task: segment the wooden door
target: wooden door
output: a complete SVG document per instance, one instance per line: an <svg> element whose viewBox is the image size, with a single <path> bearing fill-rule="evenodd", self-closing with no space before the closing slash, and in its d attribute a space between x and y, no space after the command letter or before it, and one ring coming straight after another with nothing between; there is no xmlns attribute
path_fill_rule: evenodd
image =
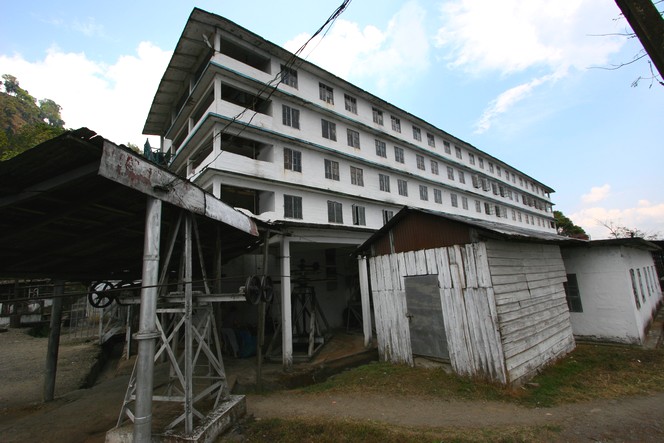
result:
<svg viewBox="0 0 664 443"><path fill-rule="evenodd" d="M445 330L437 275L425 275L421 276L405 277L406 306L411 340L412 354L441 359L449 359L449 355Z"/></svg>

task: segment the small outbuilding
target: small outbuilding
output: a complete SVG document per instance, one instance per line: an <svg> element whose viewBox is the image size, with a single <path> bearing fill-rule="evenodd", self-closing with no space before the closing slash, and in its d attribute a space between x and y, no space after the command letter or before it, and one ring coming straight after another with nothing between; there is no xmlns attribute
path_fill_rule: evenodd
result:
<svg viewBox="0 0 664 443"><path fill-rule="evenodd" d="M396 215L359 248L360 253L368 257L369 268L379 354L382 360L413 365L413 356L421 356L450 362L455 372L464 375L477 376L507 384L521 384L531 378L543 367L569 353L575 346L564 290L566 275L559 244L578 241L549 233L406 207Z"/></svg>
<svg viewBox="0 0 664 443"><path fill-rule="evenodd" d="M579 244L567 244L561 249L567 275L567 294L573 333L579 339L635 344L643 344L649 327L662 301L662 293L653 258L653 252L660 252L660 247L641 238L626 238L622 239L597 240Z"/></svg>

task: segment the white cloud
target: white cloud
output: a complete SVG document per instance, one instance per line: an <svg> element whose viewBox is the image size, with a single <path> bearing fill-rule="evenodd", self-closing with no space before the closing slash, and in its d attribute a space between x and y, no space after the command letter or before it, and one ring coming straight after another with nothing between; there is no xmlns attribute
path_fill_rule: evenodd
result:
<svg viewBox="0 0 664 443"><path fill-rule="evenodd" d="M611 188L609 184L604 184L603 186L597 187L592 187L589 193L581 195L581 200L585 203L595 203L603 200L607 198L610 192Z"/></svg>
<svg viewBox="0 0 664 443"><path fill-rule="evenodd" d="M366 26L363 30L355 23L341 19L337 20L332 28L323 39L320 35L310 43L301 56L342 78L347 79L374 78L378 88L383 89L389 85L399 84L413 78L414 74L426 70L428 66L429 43L424 26L426 13L417 2L409 2L404 5L390 21L387 28L383 31L374 26ZM299 49L310 36L309 34L300 34L284 44L285 48L293 52Z"/></svg>
<svg viewBox="0 0 664 443"><path fill-rule="evenodd" d="M611 222L618 225L640 230L649 233L658 233L664 236L664 203L658 203L654 204L645 200L641 200L635 207L620 209L614 208L596 207L586 208L569 215L569 218L576 224L583 227L590 236L594 239L608 238L609 234L609 230L601 224Z"/></svg>
<svg viewBox="0 0 664 443"><path fill-rule="evenodd" d="M500 94L497 98L493 100L485 110L475 126L475 133L483 133L489 130L494 120L507 111L517 103L526 98L531 94L534 88L546 82L554 80L557 77L554 75L548 75L543 77L537 78L527 83L516 86Z"/></svg>
<svg viewBox="0 0 664 443"><path fill-rule="evenodd" d="M66 53L55 47L49 49L44 59L32 62L26 60L20 55L8 56L0 54L0 72L14 75L19 81L21 86L29 91L36 99L50 98L62 107L62 117L67 128L88 127L113 142L125 144L129 142L142 146L146 137L140 134L159 82L170 58L171 52L162 50L149 42L140 42L135 54L122 56L114 63L109 65L90 59L83 53Z"/></svg>
<svg viewBox="0 0 664 443"><path fill-rule="evenodd" d="M583 70L591 66L607 64L610 56L618 51L626 41L624 37L612 36L594 37L590 34L605 34L618 31L625 24L614 22L620 13L615 4L601 0L511 0L493 1L457 0L441 5L442 23L435 40L437 48L448 51L446 55L450 67L477 76L486 74L506 76L535 68L539 71L535 79L507 90L491 103L478 123L478 131L485 131L493 120L507 111L536 87L544 83L543 79L549 80L563 78L574 70Z"/></svg>

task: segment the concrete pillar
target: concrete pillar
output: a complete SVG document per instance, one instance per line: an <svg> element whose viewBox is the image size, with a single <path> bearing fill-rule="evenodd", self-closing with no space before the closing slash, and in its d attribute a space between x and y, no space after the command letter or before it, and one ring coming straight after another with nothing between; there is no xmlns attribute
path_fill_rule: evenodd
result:
<svg viewBox="0 0 664 443"><path fill-rule="evenodd" d="M363 322L364 346L368 348L372 343L372 324L370 300L369 287L369 282L367 268L367 261L365 257L358 256L359 281L361 297L362 316Z"/></svg>
<svg viewBox="0 0 664 443"><path fill-rule="evenodd" d="M281 268L281 292L282 332L282 363L285 370L292 369L293 359L292 330L291 280L290 259L290 238L283 236L280 244Z"/></svg>

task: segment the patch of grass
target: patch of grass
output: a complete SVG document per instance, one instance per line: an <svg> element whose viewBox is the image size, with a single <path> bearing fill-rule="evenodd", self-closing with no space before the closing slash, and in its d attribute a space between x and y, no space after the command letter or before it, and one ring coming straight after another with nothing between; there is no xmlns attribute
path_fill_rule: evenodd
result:
<svg viewBox="0 0 664 443"><path fill-rule="evenodd" d="M244 442L301 442L334 443L340 442L353 443L450 442L538 442L555 441L560 429L554 426L508 427L481 429L470 429L448 428L429 429L402 427L369 421L365 422L346 420L329 420L308 418L307 420L295 419L275 419L248 421L243 425L239 435ZM222 438L220 442L239 437L235 435Z"/></svg>
<svg viewBox="0 0 664 443"><path fill-rule="evenodd" d="M580 344L571 354L545 369L523 388L510 388L497 384L446 373L443 369L413 368L407 366L384 363L373 363L349 370L334 376L322 383L303 388L301 392L385 393L385 386L390 386L391 396L422 396L463 400L490 400L515 402L522 405L546 407L564 403L570 403L599 398L615 398L664 390L664 350L645 350L635 347Z"/></svg>
<svg viewBox="0 0 664 443"><path fill-rule="evenodd" d="M563 403L570 403L599 398L616 398L633 395L637 395L664 390L664 350L646 350L634 347L580 344L571 354L543 370L526 389L526 393L519 398L523 404L535 406L550 406Z"/></svg>

